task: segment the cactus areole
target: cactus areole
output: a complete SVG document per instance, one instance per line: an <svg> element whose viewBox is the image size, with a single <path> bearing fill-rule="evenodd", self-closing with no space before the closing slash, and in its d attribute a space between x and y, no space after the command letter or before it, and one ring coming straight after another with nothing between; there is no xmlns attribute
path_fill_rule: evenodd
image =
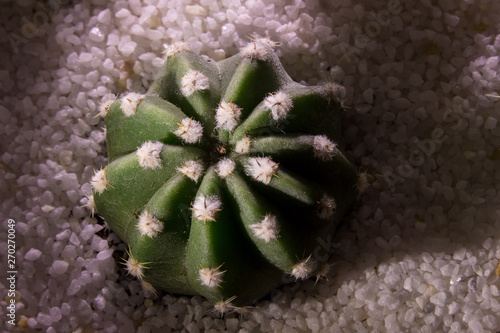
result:
<svg viewBox="0 0 500 333"><path fill-rule="evenodd" d="M281 285L320 274L328 257L331 238L340 220L349 208L356 195L357 172L341 152L341 104L336 85L331 83L320 86L306 86L296 83L287 75L274 51L276 44L266 38L255 37L240 53L217 62L191 52L185 43L175 43L166 49L166 61L158 76L146 94L130 92L101 106L101 115L105 118L109 165L95 173L91 180L93 205L109 226L128 246L126 265L128 273L139 279L147 292L159 289L176 294L204 296L225 312L231 305L238 306L253 303Z"/></svg>

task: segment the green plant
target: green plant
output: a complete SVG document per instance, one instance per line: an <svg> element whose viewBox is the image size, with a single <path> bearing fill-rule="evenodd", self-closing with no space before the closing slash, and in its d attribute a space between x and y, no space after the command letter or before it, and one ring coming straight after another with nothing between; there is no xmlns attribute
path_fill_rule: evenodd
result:
<svg viewBox="0 0 500 333"><path fill-rule="evenodd" d="M314 275L322 264L315 254L319 238L333 234L341 218L348 210L356 195L357 172L341 152L341 105L337 85L330 83L320 86L306 86L296 83L287 75L274 51L276 44L266 38L255 37L240 53L219 62L204 58L188 50L185 43L175 43L167 48L165 65L146 94L130 92L101 106L101 115L105 117L109 165L95 173L91 180L95 208L111 228L129 247L126 265L128 272L142 281L146 290L152 291L156 288L184 295L201 294L216 305L222 313L229 308L229 300L238 305L254 302L282 284L286 275L301 280Z"/></svg>

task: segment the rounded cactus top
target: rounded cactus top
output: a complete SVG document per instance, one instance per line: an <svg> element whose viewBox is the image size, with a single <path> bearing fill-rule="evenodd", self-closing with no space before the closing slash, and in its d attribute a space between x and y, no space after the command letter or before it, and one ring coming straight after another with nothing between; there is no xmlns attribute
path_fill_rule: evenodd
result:
<svg viewBox="0 0 500 333"><path fill-rule="evenodd" d="M357 173L341 152L341 105L337 85L307 86L296 83L287 75L274 51L276 44L267 38L256 37L236 55L218 62L200 56L190 51L186 43L175 43L167 47L165 65L146 94L131 92L102 105L100 112L105 118L109 165L95 173L91 180L96 211L107 221L109 226L129 247L126 265L128 272L142 281L145 289L150 292L156 288L179 294L201 294L221 308L228 309L230 304L247 304L257 300L284 283L308 278L318 272L330 253L331 235L355 197Z"/></svg>

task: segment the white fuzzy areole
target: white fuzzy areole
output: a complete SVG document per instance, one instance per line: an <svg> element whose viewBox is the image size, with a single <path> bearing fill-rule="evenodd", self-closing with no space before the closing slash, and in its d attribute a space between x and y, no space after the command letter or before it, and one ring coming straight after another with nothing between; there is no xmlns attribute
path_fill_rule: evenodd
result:
<svg viewBox="0 0 500 333"><path fill-rule="evenodd" d="M246 47L241 48L241 51L244 56L251 59L264 60L269 48L267 46L265 43L257 42L258 41L253 41L249 43L245 46Z"/></svg>
<svg viewBox="0 0 500 333"><path fill-rule="evenodd" d="M193 215L195 219L202 221L206 224L206 220L215 221L215 216L217 212L221 210L222 204L220 198L216 195L206 196L202 194L196 197L191 209L193 211Z"/></svg>
<svg viewBox="0 0 500 333"><path fill-rule="evenodd" d="M318 207L317 212L318 216L322 219L329 219L334 213L336 209L336 204L335 199L325 194L323 194L323 195L318 203Z"/></svg>
<svg viewBox="0 0 500 333"><path fill-rule="evenodd" d="M276 121L286 118L291 109L293 105L292 100L289 95L281 91L276 92L276 93L268 95L264 100L264 107L271 111L272 118Z"/></svg>
<svg viewBox="0 0 500 333"><path fill-rule="evenodd" d="M215 117L216 123L216 128L221 128L226 130L231 131L239 124L241 115L241 109L235 104L231 102L222 101L217 108Z"/></svg>
<svg viewBox="0 0 500 333"><path fill-rule="evenodd" d="M314 156L324 161L329 160L333 157L334 151L336 147L336 144L329 139L326 135L318 135L314 137L313 145L314 155Z"/></svg>
<svg viewBox="0 0 500 333"><path fill-rule="evenodd" d="M147 141L142 144L140 148L137 149L136 153L138 160L140 166L145 169L149 168L154 169L161 168L161 161L160 154L163 147L163 143L157 141L153 142L151 141Z"/></svg>
<svg viewBox="0 0 500 333"><path fill-rule="evenodd" d="M146 269L146 265L137 261L134 257L129 254L129 259L125 262L128 273L142 281L144 277L144 270Z"/></svg>
<svg viewBox="0 0 500 333"><path fill-rule="evenodd" d="M129 92L121 98L122 102L120 107L123 113L126 117L129 117L136 114L136 110L139 103L144 99L145 95L134 92Z"/></svg>
<svg viewBox="0 0 500 333"><path fill-rule="evenodd" d="M156 218L146 210L141 213L139 217L137 227L142 236L147 236L151 238L155 237L159 233L163 230L164 225L161 221Z"/></svg>
<svg viewBox="0 0 500 333"><path fill-rule="evenodd" d="M260 36L256 34L252 34L254 35L251 35L251 40L254 42L263 44L268 46L269 47L274 50L276 47L280 45L280 44L281 43L272 41L269 36L263 37Z"/></svg>
<svg viewBox="0 0 500 333"><path fill-rule="evenodd" d="M202 174L204 169L203 165L200 161L196 161L191 160L184 162L182 166L177 168L178 171L182 172L184 176L186 176L196 182L197 182L200 177Z"/></svg>
<svg viewBox="0 0 500 333"><path fill-rule="evenodd" d="M163 52L167 57L174 56L178 53L189 50L187 47L188 45L188 43L184 42L179 42L175 43L172 39L172 44L170 44L166 46L164 51Z"/></svg>
<svg viewBox="0 0 500 333"><path fill-rule="evenodd" d="M331 268L331 266L329 263L325 262L318 268L318 269L315 274L316 278L316 282L320 280L326 278Z"/></svg>
<svg viewBox="0 0 500 333"><path fill-rule="evenodd" d="M246 136L244 137L236 143L235 148L235 152L242 154L248 153L250 149L251 143L250 137Z"/></svg>
<svg viewBox="0 0 500 333"><path fill-rule="evenodd" d="M87 203L82 206L89 208L87 209L91 210L91 216L94 217L95 213L97 210L96 203L95 205L94 195L92 194L87 194L86 196L87 200Z"/></svg>
<svg viewBox="0 0 500 333"><path fill-rule="evenodd" d="M220 269L222 265L216 268L205 268L201 266L203 268L199 270L199 278L201 282L201 284L210 288L214 288L220 286L220 285L223 281L222 277L224 276L225 271L221 271Z"/></svg>
<svg viewBox="0 0 500 333"><path fill-rule="evenodd" d="M102 102L98 102L99 106L98 105L98 110L99 112L97 116L105 117L107 115L112 104L116 99L116 96L111 94L112 95L107 95L103 100Z"/></svg>
<svg viewBox="0 0 500 333"><path fill-rule="evenodd" d="M231 310L238 309L234 306L233 306L231 302L235 299L236 299L236 296L233 296L224 301L220 301L215 303L214 305L214 309L213 310L222 316L227 313L233 311Z"/></svg>
<svg viewBox="0 0 500 333"><path fill-rule="evenodd" d="M158 294L155 288L149 283L143 280L141 280L141 284L144 292L145 292L146 296L151 295L149 296L157 297L158 295Z"/></svg>
<svg viewBox="0 0 500 333"><path fill-rule="evenodd" d="M278 238L279 234L279 226L277 221L277 217L271 214L267 214L263 220L257 224L253 224L249 226L252 230L255 236L260 239L265 241L267 244L271 240Z"/></svg>
<svg viewBox="0 0 500 333"><path fill-rule="evenodd" d="M96 171L91 179L91 184L95 192L101 194L106 190L107 186L111 186L107 181L106 175L107 171L107 166L106 168Z"/></svg>
<svg viewBox="0 0 500 333"><path fill-rule="evenodd" d="M191 95L196 91L209 89L209 78L204 75L201 72L193 70L189 70L184 76L181 80L181 93L187 97Z"/></svg>
<svg viewBox="0 0 500 333"><path fill-rule="evenodd" d="M329 100L331 101L335 101L340 102L342 107L344 107L343 102L346 92L345 87L333 82L327 82L323 86Z"/></svg>
<svg viewBox="0 0 500 333"><path fill-rule="evenodd" d="M254 179L254 180L259 181L265 184L269 184L273 175L275 175L275 173L278 168L278 164L273 161L270 157L254 157L248 159L248 163L245 167L246 173Z"/></svg>
<svg viewBox="0 0 500 333"><path fill-rule="evenodd" d="M235 166L235 162L228 158L225 157L218 161L216 165L215 170L219 177L223 179L224 178L234 172Z"/></svg>
<svg viewBox="0 0 500 333"><path fill-rule="evenodd" d="M310 277L314 269L314 263L312 259L311 261L311 257L309 257L305 259L300 261L296 264L293 267L291 274L294 277L298 280L302 280L306 279Z"/></svg>
<svg viewBox="0 0 500 333"><path fill-rule="evenodd" d="M186 143L196 143L200 141L202 137L203 133L203 127L201 123L191 118L185 117L181 122L178 129L173 133L182 139Z"/></svg>

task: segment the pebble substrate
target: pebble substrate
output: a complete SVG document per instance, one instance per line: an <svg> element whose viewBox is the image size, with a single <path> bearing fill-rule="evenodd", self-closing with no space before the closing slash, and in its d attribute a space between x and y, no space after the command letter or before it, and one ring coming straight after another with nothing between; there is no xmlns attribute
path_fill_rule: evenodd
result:
<svg viewBox="0 0 500 333"><path fill-rule="evenodd" d="M3 3L0 27L0 137L1 234L7 235L8 219L16 220L16 323L28 332L166 332L170 331L313 332L500 332L500 241L500 132L499 65L500 43L500 2L492 0L351 1L211 0L49 1L45 8L30 0ZM191 50L218 60L236 53L254 32L280 42L279 55L291 77L308 85L331 80L345 85L345 134L348 157L367 174L367 189L331 244L335 249L327 279L289 284L254 306L220 318L205 300L161 294L157 300L145 296L138 281L126 275L123 266L116 263L114 254L126 250L113 233L103 239L103 228L84 206L94 170L106 164L102 118L96 117L98 105L109 94L121 94L125 89L145 92L163 63L162 50L172 41L187 41ZM0 279L0 331L17 331L6 320L8 282ZM0 237L1 267L7 267L7 238Z"/></svg>

